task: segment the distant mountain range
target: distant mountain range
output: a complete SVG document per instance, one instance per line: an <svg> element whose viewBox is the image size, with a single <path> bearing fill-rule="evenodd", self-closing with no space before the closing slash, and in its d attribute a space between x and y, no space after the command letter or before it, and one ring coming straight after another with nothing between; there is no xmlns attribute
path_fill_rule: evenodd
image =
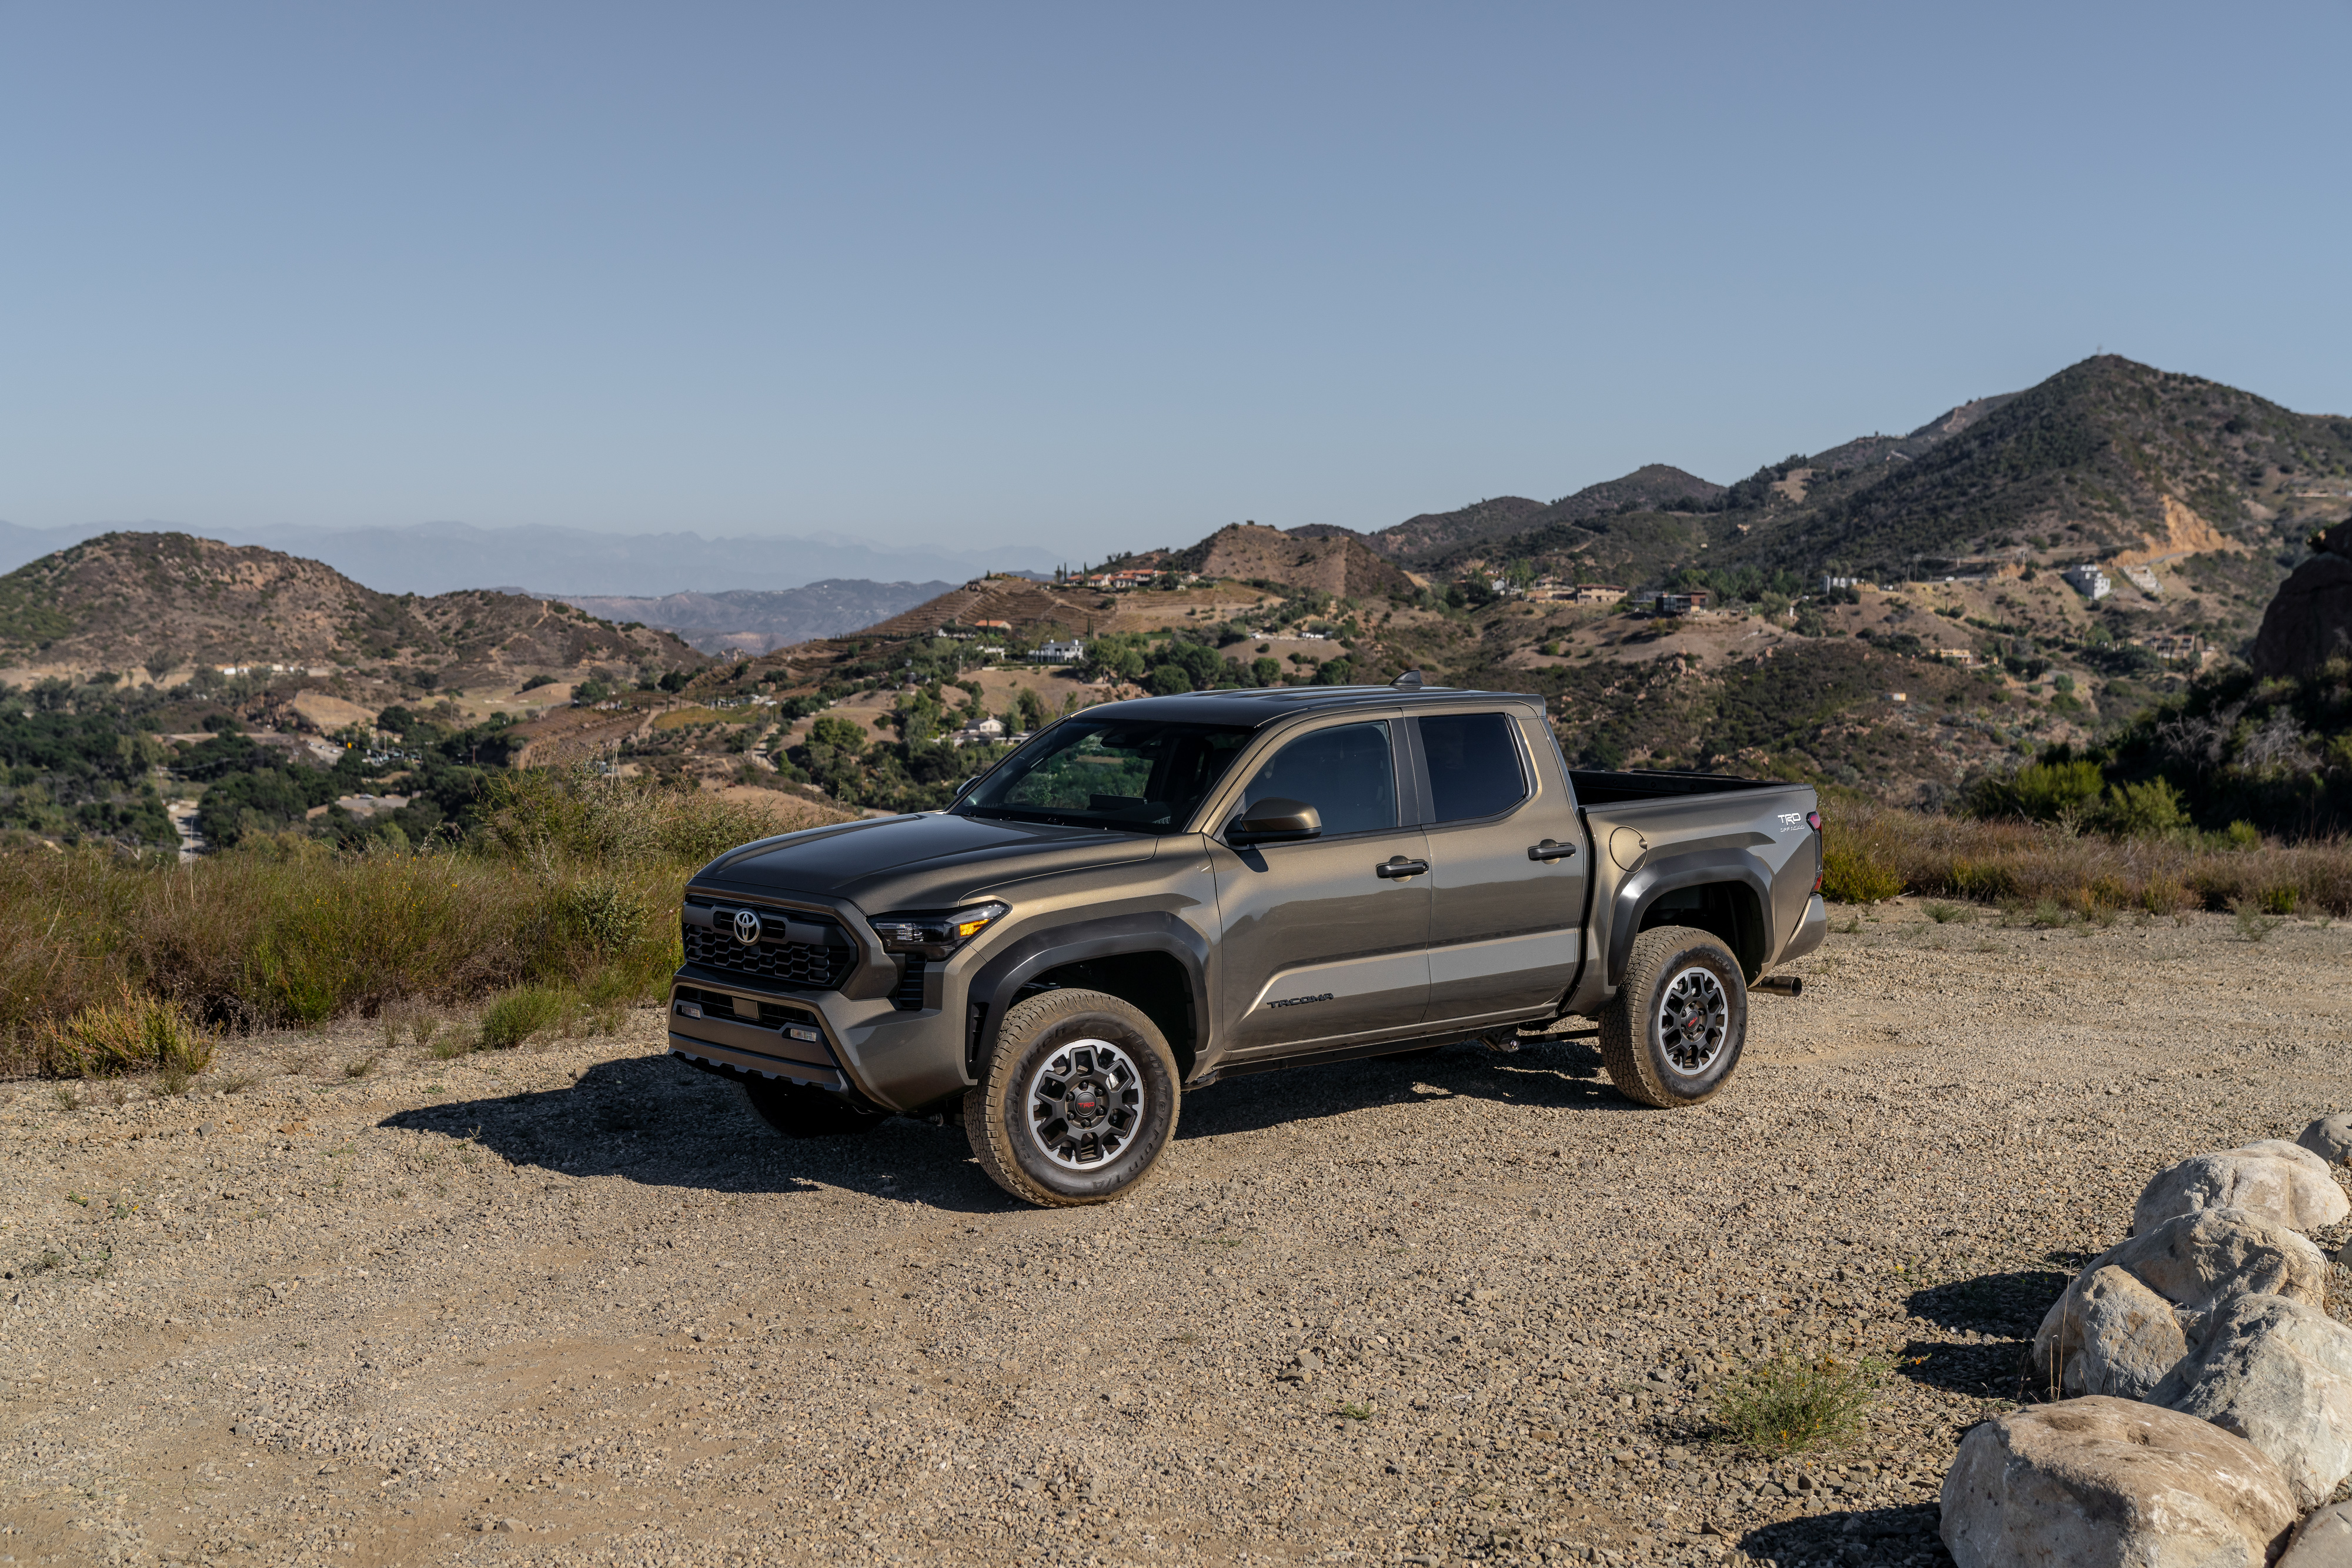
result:
<svg viewBox="0 0 2352 1568"><path fill-rule="evenodd" d="M203 536L234 545L255 545L320 561L380 592L432 594L496 583L524 583L547 595L606 595L622 587L650 596L728 589L780 591L828 580L976 576L988 570L1051 570L1055 559L1045 549L1013 545L978 549L898 548L833 538L706 538L697 533L616 534L549 526L484 528L451 522L394 528L338 528L302 527L205 529ZM0 573L104 532L186 532L167 522L32 530L0 522Z"/></svg>
<svg viewBox="0 0 2352 1568"><path fill-rule="evenodd" d="M950 581L890 582L832 579L784 591L736 590L712 593L674 593L657 597L553 595L580 609L615 623L634 622L669 630L703 653L717 655L739 652L754 657L791 643L857 631L898 615L954 588Z"/></svg>

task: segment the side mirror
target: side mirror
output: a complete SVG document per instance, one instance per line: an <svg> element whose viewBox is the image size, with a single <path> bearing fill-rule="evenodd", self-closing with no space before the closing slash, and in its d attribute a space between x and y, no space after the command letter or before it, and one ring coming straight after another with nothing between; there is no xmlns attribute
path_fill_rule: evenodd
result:
<svg viewBox="0 0 2352 1568"><path fill-rule="evenodd" d="M1322 831L1318 810L1311 805L1292 800L1270 798L1245 808L1244 813L1229 823L1225 837L1228 843L1237 848L1258 843L1303 841L1318 838Z"/></svg>
<svg viewBox="0 0 2352 1568"><path fill-rule="evenodd" d="M980 776L974 775L961 780L954 788L952 799L959 800L980 781Z"/></svg>

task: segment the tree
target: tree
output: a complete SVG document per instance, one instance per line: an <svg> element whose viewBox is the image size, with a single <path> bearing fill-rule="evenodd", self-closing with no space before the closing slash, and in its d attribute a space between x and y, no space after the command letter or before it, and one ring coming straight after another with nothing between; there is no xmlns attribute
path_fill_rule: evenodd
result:
<svg viewBox="0 0 2352 1568"><path fill-rule="evenodd" d="M1016 690L1016 703L1021 730L1032 732L1044 727L1049 717L1045 706L1034 688L1024 685Z"/></svg>
<svg viewBox="0 0 2352 1568"><path fill-rule="evenodd" d="M834 715L826 715L817 718L812 726L808 737L809 744L829 747L853 758L862 751L865 745L865 732L851 721Z"/></svg>

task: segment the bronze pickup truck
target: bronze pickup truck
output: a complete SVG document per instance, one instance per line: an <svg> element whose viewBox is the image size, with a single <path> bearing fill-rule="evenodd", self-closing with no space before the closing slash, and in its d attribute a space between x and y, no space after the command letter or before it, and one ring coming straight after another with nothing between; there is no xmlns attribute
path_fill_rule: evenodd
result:
<svg viewBox="0 0 2352 1568"><path fill-rule="evenodd" d="M1410 674L1395 685L1221 691L1112 703L1062 718L963 789L948 810L802 831L729 851L688 883L668 1028L675 1055L739 1082L753 1112L787 1136L856 1132L892 1113L961 1122L983 1168L1015 1196L1046 1205L1102 1202L1142 1182L1172 1138L1182 1094L1236 1073L1408 1051L1580 1014L1597 1020L1606 1069L1622 1092L1653 1107L1692 1105L1721 1089L1742 1053L1748 988L1822 940L1821 817L1811 788L1689 773L1571 771L1536 696L1423 686Z"/></svg>

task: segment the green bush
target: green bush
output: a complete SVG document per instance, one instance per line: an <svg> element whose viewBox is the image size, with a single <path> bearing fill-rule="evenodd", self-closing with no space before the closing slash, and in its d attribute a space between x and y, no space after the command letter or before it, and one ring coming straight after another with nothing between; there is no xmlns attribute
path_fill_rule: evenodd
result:
<svg viewBox="0 0 2352 1568"><path fill-rule="evenodd" d="M175 1006L125 988L115 998L86 1005L47 1030L41 1067L54 1075L111 1076L138 1071L158 1071L182 1080L205 1070L213 1061L216 1041Z"/></svg>
<svg viewBox="0 0 2352 1568"><path fill-rule="evenodd" d="M2184 831L2189 825L2189 816L2181 808L2179 795L2167 779L2159 778L2144 784L2125 784L2110 787L2098 819L2101 828L2121 837L2156 838Z"/></svg>
<svg viewBox="0 0 2352 1568"><path fill-rule="evenodd" d="M546 988L527 988L508 993L493 1001L482 1015L479 1026L479 1043L484 1050L517 1049L531 1036L554 1027L563 1018L567 1004L562 993Z"/></svg>
<svg viewBox="0 0 2352 1568"><path fill-rule="evenodd" d="M1825 837L1822 895L1831 901L1850 904L1879 903L1903 893L1905 883L1898 870L1872 854L1870 846L1843 833L1832 832Z"/></svg>
<svg viewBox="0 0 2352 1568"><path fill-rule="evenodd" d="M1884 1363L1868 1360L1847 1362L1825 1355L1811 1360L1780 1355L1752 1366L1722 1387L1715 1401L1715 1420L1726 1435L1757 1448L1788 1453L1821 1445L1848 1441L1860 1433L1869 1405L1887 1373Z"/></svg>

